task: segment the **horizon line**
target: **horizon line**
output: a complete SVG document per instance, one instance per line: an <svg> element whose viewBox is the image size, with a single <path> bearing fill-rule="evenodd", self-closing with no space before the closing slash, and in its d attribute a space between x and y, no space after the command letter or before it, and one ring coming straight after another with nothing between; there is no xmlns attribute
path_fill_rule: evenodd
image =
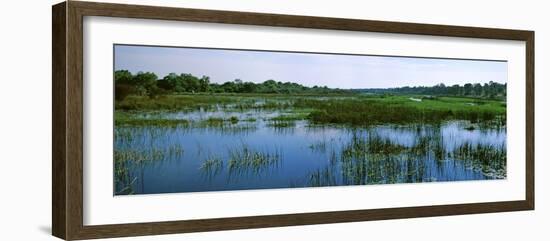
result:
<svg viewBox="0 0 550 241"><path fill-rule="evenodd" d="M459 84L455 83L451 84L447 84L443 82L431 86L425 85L418 85L414 86L408 85L393 87L375 87L347 88L340 88L336 87L336 88L329 87L325 85L318 85L310 86L302 84L297 82L287 81L278 81L274 79L269 79L259 82L248 81L237 78L237 79L227 81L220 83L209 83L212 84L216 84L221 85L228 82L234 82L238 79L244 83L248 83L261 84L267 81L271 80L282 83L291 83L298 84L305 87L312 88L315 86L322 88L326 87L330 89L351 90L356 90L379 89L386 89L403 88L407 87L412 88L428 88L437 86L442 84L446 87L451 87L455 85L462 87L467 84L471 84L473 85L478 84L482 85L487 84L492 82L506 86L507 82L502 83L495 81L490 80L486 82L470 82L463 84ZM127 71L134 75L140 73L152 73L157 75L157 81L162 79L156 72L150 71L139 71L134 73L126 69L116 69L113 73L117 71ZM200 78L197 76L193 75L189 73L183 73L169 72L179 75L185 74L189 74L195 77ZM210 77L207 75L201 75L203 76ZM163 77L170 75L168 74Z"/></svg>

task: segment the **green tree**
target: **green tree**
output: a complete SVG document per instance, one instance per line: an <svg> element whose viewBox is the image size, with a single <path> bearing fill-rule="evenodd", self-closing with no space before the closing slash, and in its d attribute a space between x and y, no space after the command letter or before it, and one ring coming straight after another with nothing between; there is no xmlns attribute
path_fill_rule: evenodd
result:
<svg viewBox="0 0 550 241"><path fill-rule="evenodd" d="M482 96L483 92L483 88L481 84L477 83L475 85L474 83L473 90L473 95L476 96Z"/></svg>
<svg viewBox="0 0 550 241"><path fill-rule="evenodd" d="M115 92L115 99L119 101L123 100L128 96L135 93L135 88L133 83L133 79L134 77L130 71L126 70L118 70L114 72Z"/></svg>
<svg viewBox="0 0 550 241"><path fill-rule="evenodd" d="M133 84L133 77L132 73L127 70L116 70L114 74L115 84Z"/></svg>
<svg viewBox="0 0 550 241"><path fill-rule="evenodd" d="M225 92L232 93L236 92L237 88L235 83L233 82L226 82L222 84L221 87L224 93Z"/></svg>
<svg viewBox="0 0 550 241"><path fill-rule="evenodd" d="M157 85L161 88L168 91L177 92L181 92L185 91L184 87L183 86L183 80L180 76L175 73L170 73L158 81Z"/></svg>
<svg viewBox="0 0 550 241"><path fill-rule="evenodd" d="M262 83L263 89L264 89L266 93L278 93L278 87L277 82L271 79Z"/></svg>
<svg viewBox="0 0 550 241"><path fill-rule="evenodd" d="M462 94L467 95L473 95L473 85L469 83L465 84L464 85L464 93Z"/></svg>
<svg viewBox="0 0 550 241"><path fill-rule="evenodd" d="M153 91L157 86L157 75L151 72L139 72L133 77L133 82L137 88L141 90L140 92L145 92L141 94L145 94L151 96Z"/></svg>
<svg viewBox="0 0 550 241"><path fill-rule="evenodd" d="M210 79L208 76L202 76L199 80L199 91L204 92L205 92L209 91Z"/></svg>
<svg viewBox="0 0 550 241"><path fill-rule="evenodd" d="M183 83L182 83L184 91L191 92L195 92L199 91L200 83L199 84L199 79L191 74L182 74L181 73L180 78L182 78Z"/></svg>
<svg viewBox="0 0 550 241"><path fill-rule="evenodd" d="M251 93L256 92L256 84L255 84L252 82L246 82L242 84L242 87L241 92L247 93Z"/></svg>

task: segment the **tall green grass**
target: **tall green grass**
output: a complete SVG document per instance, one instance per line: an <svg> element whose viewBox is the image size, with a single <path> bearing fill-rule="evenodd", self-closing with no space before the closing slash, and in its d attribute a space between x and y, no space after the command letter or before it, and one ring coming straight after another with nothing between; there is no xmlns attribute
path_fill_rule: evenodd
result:
<svg viewBox="0 0 550 241"><path fill-rule="evenodd" d="M419 136L413 146L404 146L391 141L391 140L372 133L368 133L354 132L348 142L345 142L341 149L339 162L341 168L342 182L348 185L358 185L380 183L428 182L434 180L425 176L425 158L432 157L436 165L441 165L441 162L450 160L461 162L464 166L472 168L491 178L506 178L506 146L499 146L465 143L452 151L445 150L443 142L441 138L430 136ZM319 172L314 175L316 185L323 181L322 177L327 177L326 173Z"/></svg>
<svg viewBox="0 0 550 241"><path fill-rule="evenodd" d="M131 96L122 101L116 101L115 108L118 112L129 111L187 111L198 110L209 111L210 109L230 111L241 111L261 109L295 111L295 113L282 115L272 118L273 121L291 121L307 119L314 123L319 124L331 123L338 124L365 125L419 123L431 123L449 120L467 120L473 123L482 123L501 126L506 124L506 105L498 101L459 97L449 97L425 98L418 102L410 100L411 96L363 96L355 95L332 97L306 96L292 95L287 96L273 95L244 95L240 96L230 95L170 95L160 98L152 99L145 97ZM121 118L116 124L139 125L169 125L184 124L183 121L169 121L165 122L161 120L125 119ZM235 123L241 121L231 116L228 121Z"/></svg>
<svg viewBox="0 0 550 241"><path fill-rule="evenodd" d="M177 143L164 148L155 147L148 149L114 149L114 174L115 193L116 195L123 194L134 194L134 184L140 180L137 174L137 172L143 169L147 165L170 158L180 158L184 153L184 148L179 144Z"/></svg>
<svg viewBox="0 0 550 241"><path fill-rule="evenodd" d="M454 102L447 100L443 101L437 100L427 100L420 102L416 102L401 98L391 101L380 98L358 98L356 99L340 99L324 101L320 100L304 99L296 102L296 106L302 107L312 108L316 110L310 113L309 118L313 123L331 123L361 125L395 124L416 123L431 123L449 120L468 120L472 122L489 122L501 118L505 118L505 108L494 104L480 105L468 105L462 101Z"/></svg>
<svg viewBox="0 0 550 241"><path fill-rule="evenodd" d="M254 173L258 173L271 167L279 164L282 158L282 150L277 150L273 152L255 150L248 146L243 144L240 147L229 150L229 159L227 164L230 172L246 172L251 171Z"/></svg>
<svg viewBox="0 0 550 241"><path fill-rule="evenodd" d="M507 154L505 145L499 146L464 143L464 144L455 149L453 152L448 154L449 157L466 162L470 166L483 172L485 175L502 178L506 177L506 166Z"/></svg>

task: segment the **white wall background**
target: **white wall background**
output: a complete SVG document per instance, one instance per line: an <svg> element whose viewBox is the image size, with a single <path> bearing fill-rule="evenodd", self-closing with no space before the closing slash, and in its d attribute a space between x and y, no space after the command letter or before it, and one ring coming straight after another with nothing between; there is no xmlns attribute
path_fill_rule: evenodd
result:
<svg viewBox="0 0 550 241"><path fill-rule="evenodd" d="M261 1L243 0L225 1L221 0L177 1L128 0L123 2L212 9L278 13L443 24L536 30L536 151L536 210L528 212L502 213L413 219L245 230L129 238L120 240L186 240L190 241L209 240L342 240L447 240L548 240L550 233L548 226L550 219L550 177L545 170L550 170L550 165L544 151L548 146L544 137L550 133L548 125L550 110L544 104L550 102L549 90L550 64L550 29L547 23L550 19L545 1L526 0L522 1L472 0L453 1L423 0L410 1L404 0L365 1L357 0L320 1L316 0L283 0ZM56 1L35 0L31 1L5 1L0 10L0 68L1 72L0 103L0 196L0 240L58 240L49 234L51 227L51 7Z"/></svg>

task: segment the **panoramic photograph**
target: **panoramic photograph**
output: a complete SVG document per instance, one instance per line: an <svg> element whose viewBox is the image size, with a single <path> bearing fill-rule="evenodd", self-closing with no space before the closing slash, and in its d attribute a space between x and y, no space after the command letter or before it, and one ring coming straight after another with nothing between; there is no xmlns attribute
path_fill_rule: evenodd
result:
<svg viewBox="0 0 550 241"><path fill-rule="evenodd" d="M113 177L114 195L123 195L250 190L282 188L308 188L338 186L398 184L498 180L506 179L507 150L506 113L507 61L317 53L132 45L115 44L114 49L114 130Z"/></svg>

